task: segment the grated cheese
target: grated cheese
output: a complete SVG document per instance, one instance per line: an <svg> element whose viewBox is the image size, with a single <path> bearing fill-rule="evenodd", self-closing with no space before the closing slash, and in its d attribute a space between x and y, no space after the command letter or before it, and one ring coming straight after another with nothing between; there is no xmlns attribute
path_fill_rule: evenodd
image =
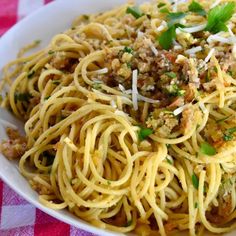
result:
<svg viewBox="0 0 236 236"><path fill-rule="evenodd" d="M111 99L110 104L113 108L117 108L117 106L114 100L112 100Z"/></svg>
<svg viewBox="0 0 236 236"><path fill-rule="evenodd" d="M138 70L134 70L132 74L132 99L134 110L138 110L138 95L137 84L138 74Z"/></svg>
<svg viewBox="0 0 236 236"><path fill-rule="evenodd" d="M188 105L187 103L186 105L184 105L178 108L173 111L174 116L176 116L182 113L184 110Z"/></svg>
<svg viewBox="0 0 236 236"><path fill-rule="evenodd" d="M94 71L94 73L101 74L106 74L108 72L108 68L105 68L101 69Z"/></svg>
<svg viewBox="0 0 236 236"><path fill-rule="evenodd" d="M70 147L72 151L77 152L78 150L78 149L73 142L69 137L66 137L64 140L64 141L68 146L69 147Z"/></svg>
<svg viewBox="0 0 236 236"><path fill-rule="evenodd" d="M201 31L206 27L206 24L203 24L199 25L190 27L182 28L176 28L179 29L181 31L188 33L193 33Z"/></svg>
<svg viewBox="0 0 236 236"><path fill-rule="evenodd" d="M220 5L218 4L222 1L221 0L217 0L210 6L210 10L211 9L217 6L218 5Z"/></svg>
<svg viewBox="0 0 236 236"><path fill-rule="evenodd" d="M214 34L216 35L211 35L207 38L207 42L210 43L215 42L219 42L227 44L232 44L236 43L236 37L230 37L226 38L219 35L220 34Z"/></svg>
<svg viewBox="0 0 236 236"><path fill-rule="evenodd" d="M124 92L125 92L125 87L123 85L119 84L118 86L121 91Z"/></svg>
<svg viewBox="0 0 236 236"><path fill-rule="evenodd" d="M139 94L138 95L138 100L139 100L150 103L158 103L161 101L157 100L151 99L147 97L143 96Z"/></svg>
<svg viewBox="0 0 236 236"><path fill-rule="evenodd" d="M207 56L204 61L206 63L210 60L212 56L215 52L215 48L212 48L209 52Z"/></svg>
<svg viewBox="0 0 236 236"><path fill-rule="evenodd" d="M145 40L149 46L155 56L159 55L158 54L158 52L154 45L150 39L146 39L145 37Z"/></svg>
<svg viewBox="0 0 236 236"><path fill-rule="evenodd" d="M167 26L168 26L166 21L162 21L159 27L157 27L156 31L160 32L167 28Z"/></svg>
<svg viewBox="0 0 236 236"><path fill-rule="evenodd" d="M202 47L200 46L196 46L198 47L194 47L189 49L184 52L187 54L194 54L198 52L202 51Z"/></svg>

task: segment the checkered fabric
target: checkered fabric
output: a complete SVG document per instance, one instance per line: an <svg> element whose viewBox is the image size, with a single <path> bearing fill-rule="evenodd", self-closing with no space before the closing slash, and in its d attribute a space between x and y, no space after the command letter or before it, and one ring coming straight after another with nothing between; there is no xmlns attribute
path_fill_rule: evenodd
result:
<svg viewBox="0 0 236 236"><path fill-rule="evenodd" d="M81 230L64 223L48 215L37 209L19 196L16 193L0 180L0 236L62 236L95 236L82 230ZM12 26L18 21L38 8L51 1L52 0L0 0L0 36L4 33Z"/></svg>

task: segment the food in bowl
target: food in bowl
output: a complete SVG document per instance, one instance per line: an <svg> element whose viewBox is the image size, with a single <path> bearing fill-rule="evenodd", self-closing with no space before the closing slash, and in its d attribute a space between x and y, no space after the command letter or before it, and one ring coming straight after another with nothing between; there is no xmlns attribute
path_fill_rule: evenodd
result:
<svg viewBox="0 0 236 236"><path fill-rule="evenodd" d="M19 54L18 58L5 66L1 88L3 97L2 106L7 107L19 118L25 121L25 136L20 135L17 130L7 127L9 139L1 142L1 151L8 159L19 159L19 169L39 195L39 202L52 209L67 209L78 217L99 227L125 233L134 232L139 235L168 235L180 231L188 231L190 235L203 234L207 230L214 233L229 232L235 228L235 188L236 154L235 141L236 127L235 123L236 71L235 3L227 1L218 2L198 1L189 1L171 4L163 1L136 6L127 4L113 10L93 15L83 15L77 18L70 29L55 36L47 47L29 56L23 55L26 51L40 42L35 42L22 50Z"/></svg>

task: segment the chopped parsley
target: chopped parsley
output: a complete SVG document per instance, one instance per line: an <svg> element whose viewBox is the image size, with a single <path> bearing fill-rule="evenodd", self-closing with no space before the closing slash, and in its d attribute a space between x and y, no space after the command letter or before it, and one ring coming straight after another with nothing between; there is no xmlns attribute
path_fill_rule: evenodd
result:
<svg viewBox="0 0 236 236"><path fill-rule="evenodd" d="M136 19L137 19L143 16L144 15L141 11L137 6L132 6L134 7L128 7L126 11L126 13L133 15Z"/></svg>
<svg viewBox="0 0 236 236"><path fill-rule="evenodd" d="M198 14L204 16L206 15L206 11L204 9L198 2L194 1L191 1L193 2L189 5L188 10L190 11Z"/></svg>
<svg viewBox="0 0 236 236"><path fill-rule="evenodd" d="M232 127L232 128L227 129L223 137L224 142L225 141L229 141L233 140L234 136L232 134L236 132L236 127Z"/></svg>
<svg viewBox="0 0 236 236"><path fill-rule="evenodd" d="M163 49L168 50L171 48L173 41L176 37L176 28L174 25L172 26L166 31L161 34L158 39L160 45Z"/></svg>
<svg viewBox="0 0 236 236"><path fill-rule="evenodd" d="M156 6L159 8L160 8L166 5L165 3L160 3Z"/></svg>
<svg viewBox="0 0 236 236"><path fill-rule="evenodd" d="M93 83L92 87L97 90L101 89L102 88L101 85L103 83L95 82L97 83Z"/></svg>
<svg viewBox="0 0 236 236"><path fill-rule="evenodd" d="M26 92L27 93L15 93L14 96L15 101L28 102L32 97L32 95L31 94Z"/></svg>
<svg viewBox="0 0 236 236"><path fill-rule="evenodd" d="M110 185L111 185L111 181L109 180L107 180L107 184Z"/></svg>
<svg viewBox="0 0 236 236"><path fill-rule="evenodd" d="M176 84L171 84L167 89L167 93L172 96L184 96L184 95L186 91L179 88L180 87Z"/></svg>
<svg viewBox="0 0 236 236"><path fill-rule="evenodd" d="M60 83L60 81L58 80L52 80L52 83L55 85L59 85Z"/></svg>
<svg viewBox="0 0 236 236"><path fill-rule="evenodd" d="M168 13L167 17L169 20L168 25L169 27L178 23L179 21L180 20L186 16L186 13L182 12L177 12L173 13Z"/></svg>
<svg viewBox="0 0 236 236"><path fill-rule="evenodd" d="M199 181L197 176L193 173L192 178L192 182L195 189L198 189L199 185Z"/></svg>
<svg viewBox="0 0 236 236"><path fill-rule="evenodd" d="M89 20L89 16L87 15L83 15L84 20Z"/></svg>
<svg viewBox="0 0 236 236"><path fill-rule="evenodd" d="M41 40L35 40L34 43L35 44L37 45L41 43Z"/></svg>
<svg viewBox="0 0 236 236"><path fill-rule="evenodd" d="M52 50L49 50L48 53L50 55L54 54L56 52Z"/></svg>
<svg viewBox="0 0 236 236"><path fill-rule="evenodd" d="M125 223L124 227L128 227L131 226L133 221L132 222L132 218L130 221L129 219L127 223Z"/></svg>
<svg viewBox="0 0 236 236"><path fill-rule="evenodd" d="M170 159L166 157L167 162L172 165L173 165L173 163Z"/></svg>
<svg viewBox="0 0 236 236"><path fill-rule="evenodd" d="M153 134L153 129L147 128L145 128L141 127L138 133L139 140L142 141L146 139L149 135Z"/></svg>
<svg viewBox="0 0 236 236"><path fill-rule="evenodd" d="M198 208L198 204L199 203L195 202L194 207L195 209Z"/></svg>
<svg viewBox="0 0 236 236"><path fill-rule="evenodd" d="M35 75L35 71L33 70L29 72L27 76L28 79L30 79Z"/></svg>
<svg viewBox="0 0 236 236"><path fill-rule="evenodd" d="M206 142L202 143L201 142L200 148L200 152L206 155L211 156L215 155L216 154L216 150L213 146Z"/></svg>
<svg viewBox="0 0 236 236"><path fill-rule="evenodd" d="M177 77L176 73L172 72L167 72L165 73L168 77L172 78L176 78Z"/></svg>
<svg viewBox="0 0 236 236"><path fill-rule="evenodd" d="M214 34L219 32L222 31L227 31L227 27L225 23L231 18L234 12L235 8L235 4L234 2L230 2L222 5L219 5L211 9L208 14L207 19L207 24L205 30L206 30Z"/></svg>
<svg viewBox="0 0 236 236"><path fill-rule="evenodd" d="M45 100L48 100L51 96L47 96L43 99Z"/></svg>
<svg viewBox="0 0 236 236"><path fill-rule="evenodd" d="M133 54L133 52L134 52L132 48L125 46L123 51L126 53Z"/></svg>

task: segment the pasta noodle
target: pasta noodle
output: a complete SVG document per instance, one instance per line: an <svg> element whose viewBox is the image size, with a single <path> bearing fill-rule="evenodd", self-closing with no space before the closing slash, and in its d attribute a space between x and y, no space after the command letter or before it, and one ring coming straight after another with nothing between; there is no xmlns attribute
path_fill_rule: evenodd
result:
<svg viewBox="0 0 236 236"><path fill-rule="evenodd" d="M9 139L2 142L0 146L3 154L11 159L19 158L19 170L26 177L33 189L39 193L39 200L43 205L56 210L67 209L80 218L98 227L124 233L133 232L139 235L171 235L180 232L186 231L191 235L203 235L208 231L217 234L229 232L236 228L236 207L235 184L236 162L236 112L236 58L234 54L236 42L236 18L234 2L222 1L214 6L214 2L202 0L198 2L181 1L145 3L138 7L128 4L100 14L79 16L68 30L53 37L47 47L29 56L24 56L27 51L38 44L38 41L22 49L17 59L6 65L3 70L3 79L0 85L3 97L2 106L8 108L19 118L25 121L25 137L19 135L17 131L11 127L7 128Z"/></svg>

